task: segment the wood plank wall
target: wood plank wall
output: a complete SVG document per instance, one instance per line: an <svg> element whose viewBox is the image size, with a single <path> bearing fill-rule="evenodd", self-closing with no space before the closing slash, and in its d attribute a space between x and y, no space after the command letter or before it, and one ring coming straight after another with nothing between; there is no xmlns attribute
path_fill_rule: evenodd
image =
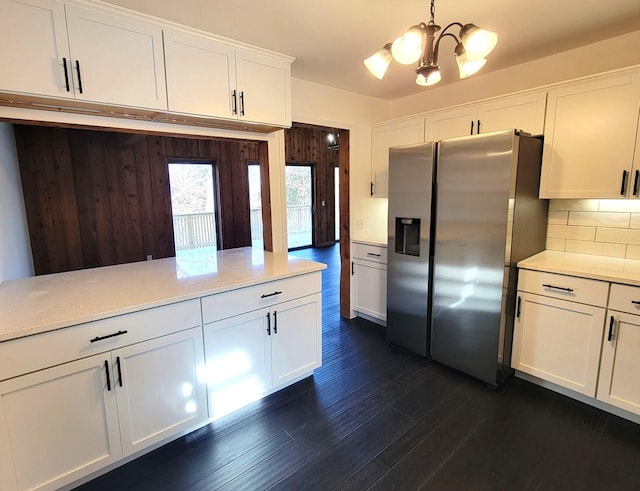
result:
<svg viewBox="0 0 640 491"><path fill-rule="evenodd" d="M145 260L148 254L158 259L175 255L168 172L168 161L187 160L217 163L222 249L251 245L247 161L259 162L258 143L154 136L42 126L14 125L29 230L36 275Z"/></svg>
<svg viewBox="0 0 640 491"><path fill-rule="evenodd" d="M335 205L334 188L335 182L334 169L338 162L338 150L329 150L327 137L329 133L335 134L340 130L295 125L285 132L285 156L286 164L308 164L313 166L314 184L314 225L313 244L316 248L335 244ZM321 206L324 200L326 206Z"/></svg>

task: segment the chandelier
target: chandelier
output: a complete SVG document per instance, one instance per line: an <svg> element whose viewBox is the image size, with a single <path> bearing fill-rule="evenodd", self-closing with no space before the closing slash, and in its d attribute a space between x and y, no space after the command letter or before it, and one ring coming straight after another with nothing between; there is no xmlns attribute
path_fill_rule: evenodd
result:
<svg viewBox="0 0 640 491"><path fill-rule="evenodd" d="M446 26L436 39L436 33L442 28L435 24L435 0L431 0L430 19L428 24L422 23L412 26L392 43L387 44L373 55L363 61L366 67L377 79L382 79L392 59L399 63L408 65L418 62L416 84L423 86L432 86L441 80L440 68L438 64L438 58L440 42L445 37L451 37L457 42L454 52L459 72L460 78L464 79L480 70L486 62L485 58L493 49L497 43L497 34L480 28L473 24L462 24L458 22L454 22ZM457 36L449 31L457 27L459 31Z"/></svg>

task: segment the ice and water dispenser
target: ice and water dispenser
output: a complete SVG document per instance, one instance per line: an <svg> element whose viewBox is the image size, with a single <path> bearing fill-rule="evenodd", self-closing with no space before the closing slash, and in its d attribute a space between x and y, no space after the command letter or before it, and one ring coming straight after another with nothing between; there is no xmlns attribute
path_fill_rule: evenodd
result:
<svg viewBox="0 0 640 491"><path fill-rule="evenodd" d="M417 218L408 218L396 217L395 238L395 253L398 254L413 256L420 256L420 233L421 219Z"/></svg>

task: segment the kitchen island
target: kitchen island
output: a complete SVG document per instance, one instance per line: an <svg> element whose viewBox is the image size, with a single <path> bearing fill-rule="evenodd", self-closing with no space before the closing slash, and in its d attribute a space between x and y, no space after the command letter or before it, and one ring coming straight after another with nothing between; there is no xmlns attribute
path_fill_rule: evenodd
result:
<svg viewBox="0 0 640 491"><path fill-rule="evenodd" d="M7 281L0 285L0 490L56 489L92 478L236 409L312 374L321 364L321 270L327 266L278 253L242 248L201 256L196 260L178 257Z"/></svg>

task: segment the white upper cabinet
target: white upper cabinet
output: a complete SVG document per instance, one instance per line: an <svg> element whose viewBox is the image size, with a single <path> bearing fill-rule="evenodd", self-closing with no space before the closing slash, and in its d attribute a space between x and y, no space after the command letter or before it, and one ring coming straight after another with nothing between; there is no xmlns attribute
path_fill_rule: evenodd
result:
<svg viewBox="0 0 640 491"><path fill-rule="evenodd" d="M559 87L549 92L546 122L546 129L540 189L540 198L615 198L638 197L640 174L637 170L638 156L634 167L634 148L636 144L640 101L640 75L626 74L601 78Z"/></svg>
<svg viewBox="0 0 640 491"><path fill-rule="evenodd" d="M129 18L71 5L66 5L67 24L71 56L75 95L77 99L95 102L156 109L166 109L166 95L162 38L162 29L158 26Z"/></svg>
<svg viewBox="0 0 640 491"><path fill-rule="evenodd" d="M371 182L370 194L374 197L388 197L388 189L389 149L393 147L414 144L423 143L425 136L425 120L423 115L418 117L410 118L377 124L372 129Z"/></svg>
<svg viewBox="0 0 640 491"><path fill-rule="evenodd" d="M66 29L64 3L54 0L0 0L0 37L3 47L0 51L0 90L15 93L39 94L44 96L73 98L71 87L67 90L64 63L67 62L67 77L69 77L70 61Z"/></svg>
<svg viewBox="0 0 640 491"><path fill-rule="evenodd" d="M168 99L169 111L209 117L215 117L270 124L287 127L291 125L290 60L266 54L259 54L236 48L229 44L211 38L183 32L164 30Z"/></svg>
<svg viewBox="0 0 640 491"><path fill-rule="evenodd" d="M167 81L168 105L169 111L212 117L234 118L232 95L235 88L235 49L206 37L164 29L165 58Z"/></svg>
<svg viewBox="0 0 640 491"><path fill-rule="evenodd" d="M490 132L515 128L534 135L543 134L544 125L546 98L545 91L515 96L504 97L482 103L466 105L452 109L434 112L426 115L426 141L436 141L449 138Z"/></svg>
<svg viewBox="0 0 640 491"><path fill-rule="evenodd" d="M0 74L0 91L36 96L75 99L89 102L155 109L166 109L166 93L161 29L157 26L130 18L52 0L0 0L0 35L4 45L12 48L1 50L0 59L3 68Z"/></svg>

